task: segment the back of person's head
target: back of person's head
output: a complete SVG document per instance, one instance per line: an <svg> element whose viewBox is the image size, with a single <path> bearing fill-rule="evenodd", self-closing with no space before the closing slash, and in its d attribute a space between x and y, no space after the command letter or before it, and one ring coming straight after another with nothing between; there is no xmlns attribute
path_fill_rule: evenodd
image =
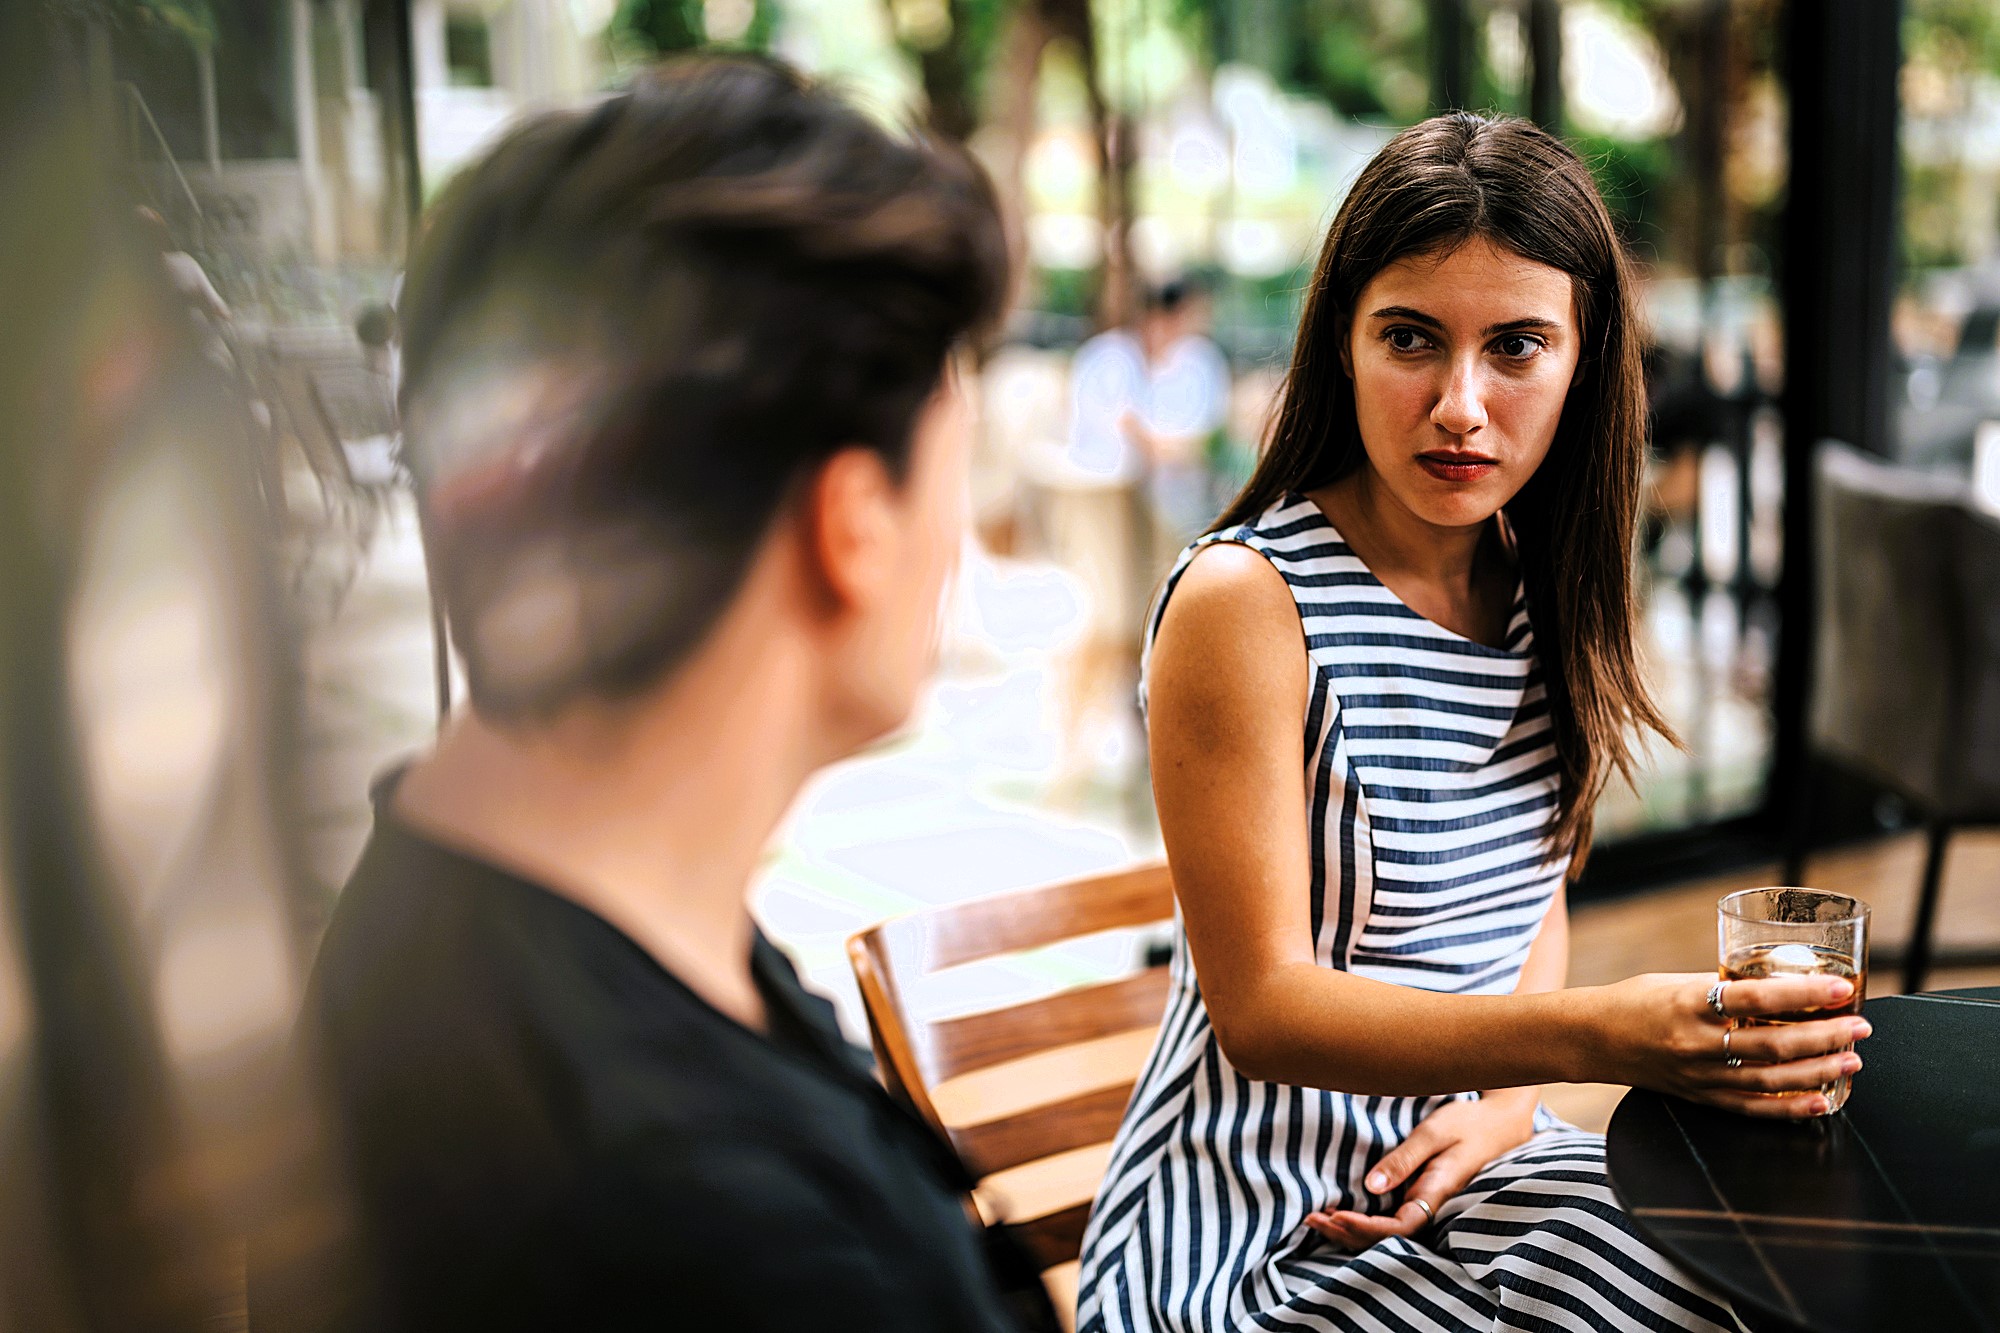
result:
<svg viewBox="0 0 2000 1333"><path fill-rule="evenodd" d="M394 310L388 305L377 302L364 305L355 317L355 337L365 347L376 349L387 348L396 338L396 318Z"/></svg>
<svg viewBox="0 0 2000 1333"><path fill-rule="evenodd" d="M1183 274L1153 285L1146 290L1141 305L1141 327L1153 337L1170 341L1205 329L1209 313L1210 292L1205 281L1193 275Z"/></svg>
<svg viewBox="0 0 2000 1333"><path fill-rule="evenodd" d="M432 571L465 663L474 708L494 719L532 722L581 699L622 699L662 679L694 650L731 602L773 525L822 463L853 445L874 450L897 479L907 468L913 429L958 342L992 324L1006 297L1005 241L987 182L963 154L918 137L897 135L783 65L755 59L698 57L662 65L598 106L535 116L454 181L425 225L402 295L406 446L420 494Z"/></svg>
<svg viewBox="0 0 2000 1333"><path fill-rule="evenodd" d="M1149 313L1172 315L1180 310L1193 293L1188 280L1175 278L1148 288L1143 308Z"/></svg>

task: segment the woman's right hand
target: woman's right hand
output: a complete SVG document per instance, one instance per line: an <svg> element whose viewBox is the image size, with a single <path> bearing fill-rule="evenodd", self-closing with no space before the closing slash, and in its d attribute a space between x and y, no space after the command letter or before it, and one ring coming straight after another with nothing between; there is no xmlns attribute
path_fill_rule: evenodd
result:
<svg viewBox="0 0 2000 1333"><path fill-rule="evenodd" d="M1795 1120L1824 1114L1831 1108L1819 1089L1861 1068L1860 1057L1848 1049L1872 1030L1866 1020L1855 1014L1756 1026L1739 1026L1731 1020L1811 1012L1849 1003L1854 988L1848 979L1823 975L1729 981L1721 992L1726 1019L1713 1012L1706 999L1717 978L1712 974L1655 974L1635 977L1600 989L1593 1022L1613 1081L1647 1088L1747 1115ZM1743 1062L1731 1068L1729 1055Z"/></svg>

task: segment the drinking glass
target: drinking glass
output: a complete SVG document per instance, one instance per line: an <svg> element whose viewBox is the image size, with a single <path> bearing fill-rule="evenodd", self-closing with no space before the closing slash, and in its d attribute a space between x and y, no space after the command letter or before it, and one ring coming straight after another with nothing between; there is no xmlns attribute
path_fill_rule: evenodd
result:
<svg viewBox="0 0 2000 1333"><path fill-rule="evenodd" d="M1829 973L1849 979L1855 985L1850 1001L1830 1008L1732 1020L1734 1027L1806 1021L1860 1012L1865 993L1870 909L1866 903L1847 895L1801 887L1752 888L1727 895L1718 902L1719 973L1724 981ZM1845 1075L1818 1090L1826 1097L1830 1113L1840 1110L1848 1096L1851 1079Z"/></svg>

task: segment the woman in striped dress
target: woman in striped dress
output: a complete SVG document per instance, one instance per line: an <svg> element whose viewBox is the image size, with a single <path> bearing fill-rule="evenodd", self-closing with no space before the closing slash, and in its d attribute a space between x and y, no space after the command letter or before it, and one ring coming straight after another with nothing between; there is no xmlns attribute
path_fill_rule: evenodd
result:
<svg viewBox="0 0 2000 1333"><path fill-rule="evenodd" d="M1637 1083L1755 1116L1823 1114L1816 1088L1856 1064L1857 1017L1730 1031L1730 1019L1838 1004L1847 984L1829 977L1737 982L1674 974L1568 991L1565 881L1588 847L1592 804L1639 727L1666 733L1635 665L1629 556L1645 438L1631 274L1587 171L1560 142L1526 123L1452 114L1403 132L1364 170L1332 225L1311 287L1272 443L1243 496L1177 564L1152 618L1146 676L1155 791L1180 905L1169 1012L1120 1131L1084 1244L1080 1330L1710 1330L1737 1326L1728 1305L1647 1246L1608 1189L1601 1138L1565 1126L1539 1105L1538 1084L1563 1080Z"/></svg>

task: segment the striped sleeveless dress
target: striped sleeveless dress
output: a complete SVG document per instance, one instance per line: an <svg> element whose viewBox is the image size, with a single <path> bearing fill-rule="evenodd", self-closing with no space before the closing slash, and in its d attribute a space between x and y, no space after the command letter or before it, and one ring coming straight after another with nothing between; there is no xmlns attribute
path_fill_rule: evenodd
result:
<svg viewBox="0 0 2000 1333"><path fill-rule="evenodd" d="M1535 1138L1495 1161L1425 1229L1349 1256L1302 1224L1316 1208L1391 1212L1402 1199L1372 1197L1361 1184L1369 1168L1450 1097L1361 1096L1246 1079L1219 1051L1182 931L1176 929L1167 1017L1128 1107L1085 1236L1080 1277L1079 1333L1190 1333L1253 1328L1320 1330L1734 1330L1731 1312L1637 1236L1613 1198L1604 1170L1603 1141L1538 1110ZM1314 679L1305 726L1311 844L1310 921L1318 964L1397 984L1451 993L1510 993L1567 864L1544 859L1560 778L1524 600L1517 599L1504 648L1478 645L1415 614L1371 574L1312 501L1290 494L1251 523L1205 537L1182 553L1150 618L1156 635L1167 600L1195 552L1215 540L1239 543L1264 555L1288 581L1302 618Z"/></svg>

